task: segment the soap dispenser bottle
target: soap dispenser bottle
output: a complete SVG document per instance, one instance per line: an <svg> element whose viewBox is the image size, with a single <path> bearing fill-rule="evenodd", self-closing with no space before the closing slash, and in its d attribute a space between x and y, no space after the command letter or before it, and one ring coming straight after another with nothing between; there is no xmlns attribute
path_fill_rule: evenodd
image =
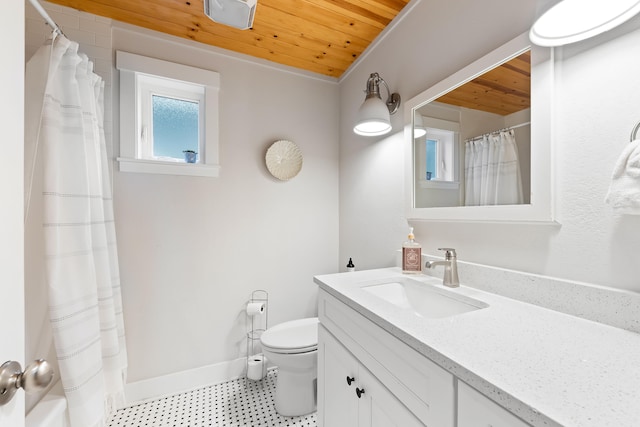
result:
<svg viewBox="0 0 640 427"><path fill-rule="evenodd" d="M415 239L413 232L413 227L411 227L408 236L408 240L403 244L402 251L402 272L406 274L418 274L422 272L421 246Z"/></svg>
<svg viewBox="0 0 640 427"><path fill-rule="evenodd" d="M355 265L353 263L352 258L349 258L348 264L346 265L347 269L347 272L354 272L355 270Z"/></svg>

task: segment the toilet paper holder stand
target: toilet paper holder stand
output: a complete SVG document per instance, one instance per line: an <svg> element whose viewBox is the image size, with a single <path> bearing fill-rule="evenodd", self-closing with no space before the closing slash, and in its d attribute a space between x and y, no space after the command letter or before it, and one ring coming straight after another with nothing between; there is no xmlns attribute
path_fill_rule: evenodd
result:
<svg viewBox="0 0 640 427"><path fill-rule="evenodd" d="M246 345L246 373L245 382L248 387L248 380L261 380L264 375L267 361L265 360L264 356L256 351L260 344L261 335L265 332L268 327L268 292L265 290L254 290L246 306L257 304L264 304L264 310L259 314L249 314L247 311L247 323L248 327ZM249 378L249 372L250 361L258 356L260 355L260 378Z"/></svg>

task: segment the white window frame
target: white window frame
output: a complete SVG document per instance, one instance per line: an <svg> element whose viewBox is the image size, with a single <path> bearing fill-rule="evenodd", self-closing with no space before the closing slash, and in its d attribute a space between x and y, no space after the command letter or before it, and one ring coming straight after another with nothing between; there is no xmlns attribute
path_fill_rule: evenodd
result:
<svg viewBox="0 0 640 427"><path fill-rule="evenodd" d="M455 147L455 133L452 131L440 129L426 128L427 132L425 136L425 141L434 141L436 144L436 168L435 175L431 180L438 181L455 181L454 173L455 157L454 159ZM424 178L426 181L426 172ZM425 165L425 172L426 170L426 163Z"/></svg>
<svg viewBox="0 0 640 427"><path fill-rule="evenodd" d="M415 144L421 144L416 147L417 155L423 156L425 161L419 163L420 173L420 178L417 185L421 188L456 189L460 187L459 177L460 173L459 135L460 125L456 122L428 117L423 117L423 122L426 129L426 135L416 140ZM426 140L437 140L437 160L436 164L437 172L436 176L430 180L426 180ZM443 164L447 165L446 173L443 169Z"/></svg>
<svg viewBox="0 0 640 427"><path fill-rule="evenodd" d="M129 172L218 177L220 172L219 157L219 96L220 78L217 72L183 65L120 51L116 51L116 66L120 73L120 155L118 159L120 171ZM199 125L200 145L198 155L199 163L188 163L170 159L153 158L149 151L151 144L145 144L144 138L152 138L151 115L151 94L179 99L192 100L199 98L200 116Z"/></svg>

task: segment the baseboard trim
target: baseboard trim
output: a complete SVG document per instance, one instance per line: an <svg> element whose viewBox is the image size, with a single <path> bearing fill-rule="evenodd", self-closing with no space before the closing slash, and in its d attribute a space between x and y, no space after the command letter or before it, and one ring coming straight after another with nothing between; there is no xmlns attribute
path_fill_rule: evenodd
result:
<svg viewBox="0 0 640 427"><path fill-rule="evenodd" d="M177 394L184 392L217 384L238 378L244 375L245 369L246 358L240 358L234 360L205 366L149 379L126 384L125 389L126 401L124 407L133 406L149 400L156 399Z"/></svg>

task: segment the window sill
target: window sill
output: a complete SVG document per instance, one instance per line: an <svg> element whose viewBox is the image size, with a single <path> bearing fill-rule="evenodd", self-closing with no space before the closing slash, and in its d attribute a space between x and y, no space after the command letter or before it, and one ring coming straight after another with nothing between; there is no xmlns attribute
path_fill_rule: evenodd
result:
<svg viewBox="0 0 640 427"><path fill-rule="evenodd" d="M197 164L172 162L126 158L117 158L119 165L119 171L124 172L145 173L171 175L195 176L208 177L219 177L220 165Z"/></svg>
<svg viewBox="0 0 640 427"><path fill-rule="evenodd" d="M427 180L419 180L419 187L422 188L445 189L458 189L460 186L459 182L453 181L428 180Z"/></svg>

